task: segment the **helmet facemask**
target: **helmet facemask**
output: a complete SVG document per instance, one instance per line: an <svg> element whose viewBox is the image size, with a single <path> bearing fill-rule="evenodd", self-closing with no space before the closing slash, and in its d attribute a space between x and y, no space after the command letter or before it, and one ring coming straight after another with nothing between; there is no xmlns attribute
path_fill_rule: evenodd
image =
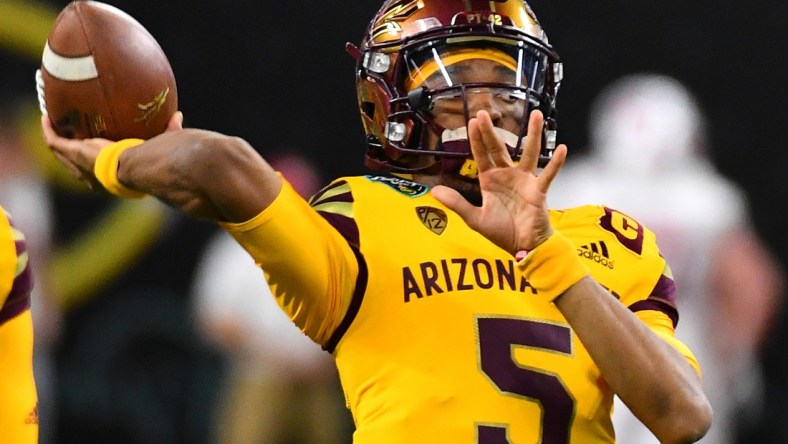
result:
<svg viewBox="0 0 788 444"><path fill-rule="evenodd" d="M367 165L374 169L400 173L455 173L474 181L477 175L467 135L468 122L477 109L486 109L491 113L499 135L507 145L513 160L519 159L528 124L528 116L533 109L541 109L546 119L540 164L547 163L555 146L555 95L561 75L557 56L545 43L510 27L457 25L423 32L411 38L379 45L367 45L359 60L359 96L362 112L373 110L376 116L364 115L370 147L367 156ZM371 96L378 100L365 101ZM378 92L370 94L370 87Z"/></svg>

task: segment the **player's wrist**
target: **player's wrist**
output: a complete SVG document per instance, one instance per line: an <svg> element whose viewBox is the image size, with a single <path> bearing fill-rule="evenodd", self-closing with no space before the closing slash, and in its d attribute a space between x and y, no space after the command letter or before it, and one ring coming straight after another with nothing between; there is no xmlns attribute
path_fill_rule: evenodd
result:
<svg viewBox="0 0 788 444"><path fill-rule="evenodd" d="M516 254L518 268L520 269L528 282L536 291L538 295L547 301L552 302L569 288L591 272L588 267L578 259L575 245L569 239L558 231L553 230L549 236L530 251Z"/></svg>
<svg viewBox="0 0 788 444"><path fill-rule="evenodd" d="M133 198L140 198L145 196L145 193L133 190L120 183L117 174L119 164L119 160L122 153L143 143L144 141L140 139L124 139L104 147L97 157L94 166L94 174L99 183L110 193L120 197Z"/></svg>
<svg viewBox="0 0 788 444"><path fill-rule="evenodd" d="M535 249L540 245L550 238L555 231L552 227L548 225L548 228L541 233L531 237L534 238L528 242L527 241L527 246L519 246L515 247L514 256L518 262L523 260L529 253Z"/></svg>

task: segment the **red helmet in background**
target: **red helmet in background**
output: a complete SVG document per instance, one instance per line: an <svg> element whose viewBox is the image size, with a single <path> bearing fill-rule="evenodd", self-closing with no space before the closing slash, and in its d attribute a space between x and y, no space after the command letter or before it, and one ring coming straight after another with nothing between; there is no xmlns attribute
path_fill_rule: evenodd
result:
<svg viewBox="0 0 788 444"><path fill-rule="evenodd" d="M516 108L517 130L499 131L515 159L519 158L521 143L526 134L528 117L532 109L540 109L545 117L540 165L546 164L555 148L556 112L556 96L562 76L562 65L535 16L526 2L518 0L481 1L475 0L388 0L370 23L359 47L348 45L348 50L357 60L357 89L359 105L368 143L365 163L371 169L396 173L457 173L469 179L476 179L476 173L467 138L467 123L470 117L468 99L472 94L482 91L493 96L510 108ZM469 81L451 69L451 65L471 58L488 60L505 67L508 75L492 81ZM437 104L456 100L458 112L464 112L464 127L446 128L436 122Z"/></svg>

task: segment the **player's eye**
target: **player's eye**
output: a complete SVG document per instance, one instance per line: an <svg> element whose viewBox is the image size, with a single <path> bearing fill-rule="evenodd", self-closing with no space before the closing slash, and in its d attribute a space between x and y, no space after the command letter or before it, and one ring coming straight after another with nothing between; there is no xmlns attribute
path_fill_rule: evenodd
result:
<svg viewBox="0 0 788 444"><path fill-rule="evenodd" d="M525 92L518 90L497 89L493 91L494 97L504 101L513 104L517 102L526 100L527 96Z"/></svg>

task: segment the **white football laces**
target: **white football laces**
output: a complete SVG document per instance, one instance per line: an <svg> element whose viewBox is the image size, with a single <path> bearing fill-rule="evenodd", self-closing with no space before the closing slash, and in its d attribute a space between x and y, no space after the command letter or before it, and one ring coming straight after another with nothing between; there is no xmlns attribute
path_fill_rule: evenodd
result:
<svg viewBox="0 0 788 444"><path fill-rule="evenodd" d="M36 86L38 101L40 110L43 115L47 115L47 111L45 98L44 91L44 83L43 74L41 69L37 69L35 74Z"/></svg>

